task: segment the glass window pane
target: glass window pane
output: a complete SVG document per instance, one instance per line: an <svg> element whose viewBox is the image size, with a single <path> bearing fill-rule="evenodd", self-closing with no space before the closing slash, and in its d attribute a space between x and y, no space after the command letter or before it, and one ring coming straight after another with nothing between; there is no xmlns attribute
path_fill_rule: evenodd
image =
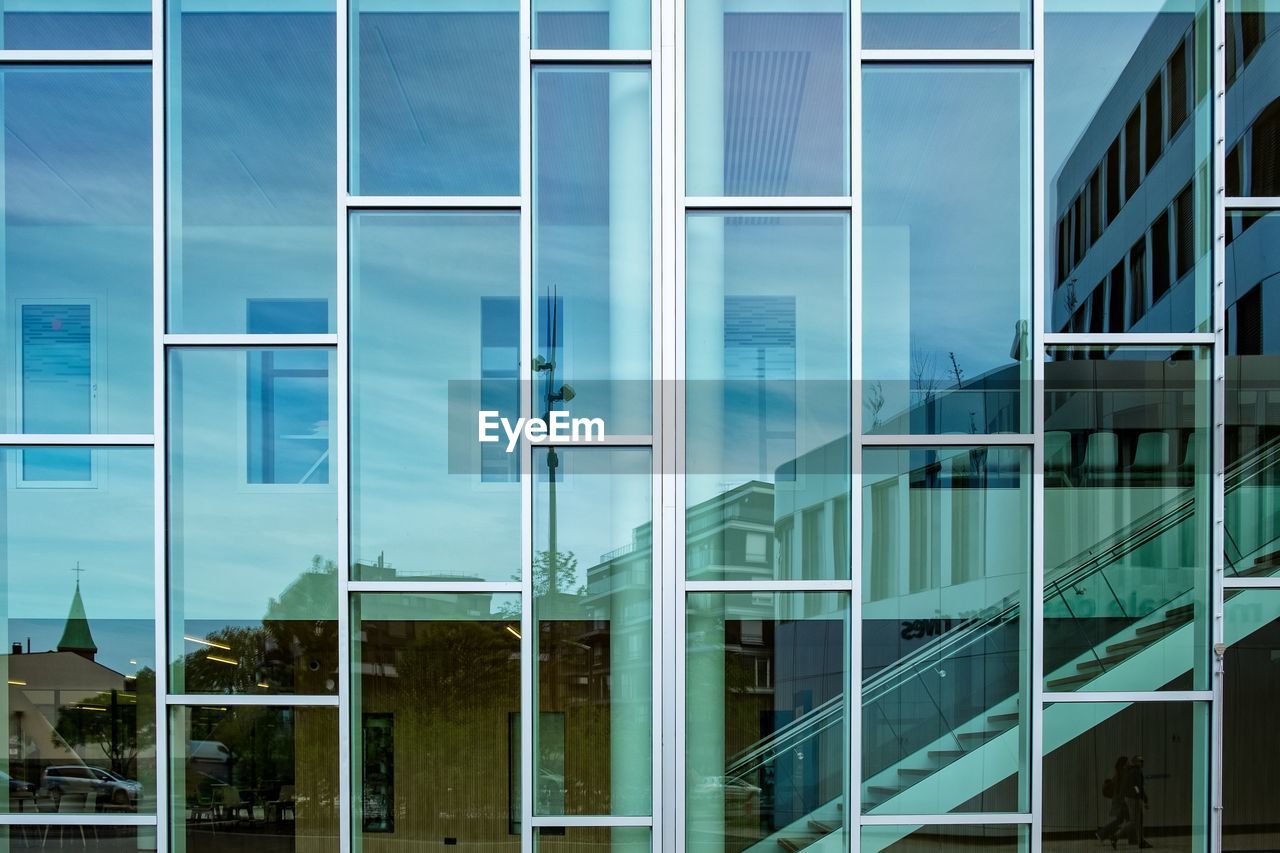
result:
<svg viewBox="0 0 1280 853"><path fill-rule="evenodd" d="M49 824L0 827L0 853L9 853L13 851L47 849L53 845L49 840L55 840L58 846L80 843L82 848L89 847L103 853L135 853L139 851L156 849L156 830L154 826L118 826L96 825Z"/></svg>
<svg viewBox="0 0 1280 853"><path fill-rule="evenodd" d="M843 0L766 0L754 3L698 0L686 4L686 193L695 196L797 196L842 195L849 191L848 3Z"/></svg>
<svg viewBox="0 0 1280 853"><path fill-rule="evenodd" d="M140 68L9 66L0 73L6 143L3 147L3 274L0 285L6 315L4 396L0 408L7 433L152 433L152 284L150 70Z"/></svg>
<svg viewBox="0 0 1280 853"><path fill-rule="evenodd" d="M686 835L688 850L734 853L750 849L796 849L814 842L822 849L847 848L848 719L846 689L849 656L848 595L834 592L692 593L687 600L685 721Z"/></svg>
<svg viewBox="0 0 1280 853"><path fill-rule="evenodd" d="M1226 433L1225 556L1227 573L1242 576L1273 575L1280 567L1275 554L1280 548L1280 432L1280 326L1280 258L1274 250L1280 243L1280 214L1251 211L1228 214L1226 261Z"/></svg>
<svg viewBox="0 0 1280 853"><path fill-rule="evenodd" d="M168 163L170 225L168 331L186 333L323 333L333 331L338 217L335 212L336 100L333 0L320 0L300 12L298 4L277 0L212 11L198 0L177 0L169 4ZM277 303L275 310L253 309L256 299Z"/></svg>
<svg viewBox="0 0 1280 853"><path fill-rule="evenodd" d="M941 814L951 812L1016 812L1028 809L1027 753L1030 728L1026 710L1030 687L1030 620L1025 618L1030 577L1030 455L1021 447L873 449L863 453L862 752L862 808L870 814Z"/></svg>
<svg viewBox="0 0 1280 853"><path fill-rule="evenodd" d="M275 853L282 850L338 853L339 764L337 708L328 707L197 706L172 708L170 717L172 846L192 852L224 850L231 844L238 853Z"/></svg>
<svg viewBox="0 0 1280 853"><path fill-rule="evenodd" d="M441 844L497 851L519 851L520 806L520 596L485 594L360 595L355 601L353 712L352 729L355 850L369 851Z"/></svg>
<svg viewBox="0 0 1280 853"><path fill-rule="evenodd" d="M1280 815L1274 806L1280 796L1280 731L1274 724L1274 709L1280 705L1280 678L1275 677L1280 661L1280 592L1273 590L1228 590L1225 606L1224 708L1223 781L1223 848L1231 851L1280 849Z"/></svg>
<svg viewBox="0 0 1280 853"><path fill-rule="evenodd" d="M651 454L647 448L557 450L537 448L533 457L535 479L533 588L535 597L537 706L535 815L652 815L653 683L652 473Z"/></svg>
<svg viewBox="0 0 1280 853"><path fill-rule="evenodd" d="M1165 850L1199 853L1208 850L1209 778L1209 703L1138 703L1056 703L1044 709L1044 810L1042 843L1044 851L1073 851L1097 846L1098 841L1128 841L1128 849L1153 846Z"/></svg>
<svg viewBox="0 0 1280 853"><path fill-rule="evenodd" d="M651 24L650 0L546 0L533 0L534 49L595 50L644 50L650 47L649 33Z"/></svg>
<svg viewBox="0 0 1280 853"><path fill-rule="evenodd" d="M534 69L534 192L533 255L535 384L534 413L540 416L553 409L571 411L574 416L603 418L608 435L648 435L652 430L650 381L652 374L652 189L651 184L650 81L648 67L562 67Z"/></svg>
<svg viewBox="0 0 1280 853"><path fill-rule="evenodd" d="M535 850L539 853L624 853L649 853L651 830L647 827L538 827L535 836Z"/></svg>
<svg viewBox="0 0 1280 853"><path fill-rule="evenodd" d="M10 0L2 5L3 48L11 50L145 50L151 48L151 0L97 0L93 2L75 3L68 0Z"/></svg>
<svg viewBox="0 0 1280 853"><path fill-rule="evenodd" d="M922 850L973 851L981 850L996 853L1021 853L1030 849L1029 827L1016 825L914 825L910 826L864 826L861 830L861 850L867 853L915 853Z"/></svg>
<svg viewBox="0 0 1280 853"><path fill-rule="evenodd" d="M329 463L334 439L334 351L302 349L172 349L169 364L169 539L171 691L178 693L334 693L337 689L337 500Z"/></svg>
<svg viewBox="0 0 1280 853"><path fill-rule="evenodd" d="M863 425L866 432L901 434L1020 432L1026 429L1029 372L1030 262L1030 72L1019 67L891 67L869 68L863 72L864 169L863 288Z"/></svg>
<svg viewBox="0 0 1280 853"><path fill-rule="evenodd" d="M1207 351L1078 348L1050 349L1045 378L1045 526L1044 671L1047 691L1147 691L1165 689L1208 689L1209 581L1209 360Z"/></svg>
<svg viewBox="0 0 1280 853"><path fill-rule="evenodd" d="M515 213L367 213L352 216L351 330L352 574L358 580L427 579L508 581L520 574L518 451L507 453L506 442L475 444L478 412L487 410L516 421L519 395L519 215ZM449 440L466 435L465 450ZM458 530L478 531L480 535L457 537ZM452 544L443 553L438 544L445 539Z"/></svg>
<svg viewBox="0 0 1280 853"><path fill-rule="evenodd" d="M1280 46L1280 0L1228 0L1226 22L1226 138L1227 156L1225 182L1228 196L1280 197Z"/></svg>
<svg viewBox="0 0 1280 853"><path fill-rule="evenodd" d="M862 0L862 48L867 49L1017 49L1031 47L1030 0Z"/></svg>
<svg viewBox="0 0 1280 853"><path fill-rule="evenodd" d="M1064 0L1045 0L1045 222L1046 330L1050 332L1184 332L1209 330L1211 265L1208 250L1211 201L1208 181L1212 134L1212 110L1207 96L1210 61L1207 0L1154 3L1143 0L1117 0L1103 4Z"/></svg>
<svg viewBox="0 0 1280 853"><path fill-rule="evenodd" d="M519 3L515 0L471 4L418 0L390 4L376 0L353 0L351 52L351 192L366 195L519 195Z"/></svg>
<svg viewBox="0 0 1280 853"><path fill-rule="evenodd" d="M0 758L1 812L70 812L155 813L155 683L153 454L151 448L44 448L0 449L5 480L0 525L0 623L4 650L0 665L8 684L5 698L9 750Z"/></svg>
<svg viewBox="0 0 1280 853"><path fill-rule="evenodd" d="M785 213L768 215L705 213L687 219L685 416L686 420L687 574L695 579L831 579L849 577L849 378L850 362L849 293L849 221L846 213Z"/></svg>

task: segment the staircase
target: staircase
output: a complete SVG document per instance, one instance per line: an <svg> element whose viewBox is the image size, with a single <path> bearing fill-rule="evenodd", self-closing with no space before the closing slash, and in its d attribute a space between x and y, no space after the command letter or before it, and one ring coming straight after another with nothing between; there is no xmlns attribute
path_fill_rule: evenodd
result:
<svg viewBox="0 0 1280 853"><path fill-rule="evenodd" d="M945 734L870 776L861 786L861 809L868 814L928 814L951 810L1018 771L1023 756L1022 713L1016 693L950 728ZM1208 589L1191 587L1171 595L1167 601L1046 675L1046 692L1069 692L1088 685L1095 690L1157 690L1185 673L1194 649L1207 646L1196 610ZM1196 516L1196 499L1188 490L1050 572L1045 585L1045 602L1067 606L1067 592L1079 591L1085 582L1106 581L1104 571ZM958 630L944 634L863 681L862 711L872 712L876 703L922 678L1021 617L1021 601L1005 600ZM835 697L729 760L728 775L750 778L784 751L846 723L843 697ZM752 853L842 850L846 822L843 802L836 798L747 848ZM1058 702L1045 709L1045 752L1054 750L1098 724L1098 708L1122 710L1122 703L1086 707ZM1229 467L1226 484L1228 495L1280 467L1279 438ZM1280 541L1275 539L1228 563L1234 576L1262 576L1280 573ZM1253 617L1232 622L1228 645L1265 625L1269 609L1261 606L1247 610ZM1262 590L1238 590L1236 595L1258 597ZM903 838L918 827L899 827Z"/></svg>

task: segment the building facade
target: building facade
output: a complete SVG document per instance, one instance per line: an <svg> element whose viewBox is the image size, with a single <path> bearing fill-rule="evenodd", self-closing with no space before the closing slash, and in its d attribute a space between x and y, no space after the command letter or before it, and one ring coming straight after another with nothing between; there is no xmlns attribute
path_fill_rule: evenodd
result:
<svg viewBox="0 0 1280 853"><path fill-rule="evenodd" d="M0 0L1 229L0 234L0 576L8 749L0 761L0 850L74 845L107 851L302 853L677 851L1086 850L1103 843L1190 851L1280 850L1280 545L1280 266L1280 3L1275 0ZM480 433L484 421L595 419L605 438Z"/></svg>

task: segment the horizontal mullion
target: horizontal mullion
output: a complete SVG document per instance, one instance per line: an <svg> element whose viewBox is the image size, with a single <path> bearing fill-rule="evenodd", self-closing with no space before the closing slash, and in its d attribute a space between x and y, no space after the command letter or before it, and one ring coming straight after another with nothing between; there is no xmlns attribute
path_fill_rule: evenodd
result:
<svg viewBox="0 0 1280 853"><path fill-rule="evenodd" d="M686 196L683 200L684 210L718 210L722 209L737 210L809 209L820 210L852 210L854 199L850 196L748 196L738 197L708 196Z"/></svg>
<svg viewBox="0 0 1280 853"><path fill-rule="evenodd" d="M1022 446L1029 447L1034 444L1034 436L1030 434L963 434L948 433L932 435L863 434L860 439L863 446L877 447L948 446L970 447L997 446Z"/></svg>
<svg viewBox="0 0 1280 853"><path fill-rule="evenodd" d="M851 580L771 580L749 581L721 581L713 580L701 581L691 580L684 583L685 592L711 593L772 592L851 592L853 584Z"/></svg>
<svg viewBox="0 0 1280 853"><path fill-rule="evenodd" d="M1213 690L1190 691L1139 691L1053 692L1047 691L1042 694L1043 703L1047 705L1053 703L1072 704L1121 703L1184 702L1191 701L1211 701L1214 697Z"/></svg>
<svg viewBox="0 0 1280 853"><path fill-rule="evenodd" d="M1225 201L1226 211L1237 210L1265 210L1274 209L1280 212L1280 197L1228 197Z"/></svg>
<svg viewBox="0 0 1280 853"><path fill-rule="evenodd" d="M653 826L653 818L643 816L560 816L536 815L531 818L531 825L535 827L549 827L553 828L568 827L649 827Z"/></svg>
<svg viewBox="0 0 1280 853"><path fill-rule="evenodd" d="M351 210L427 210L481 209L519 210L521 206L521 196L426 196L348 195L346 199L346 209Z"/></svg>
<svg viewBox="0 0 1280 853"><path fill-rule="evenodd" d="M0 64L151 64L154 53L150 50L0 50Z"/></svg>
<svg viewBox="0 0 1280 853"><path fill-rule="evenodd" d="M335 347L338 342L338 334L164 334L162 343L167 347L283 347L296 346Z"/></svg>
<svg viewBox="0 0 1280 853"><path fill-rule="evenodd" d="M652 435L606 435L597 440L566 438L555 438L547 437L537 442L532 443L535 449L540 446L576 447L650 447L654 444Z"/></svg>
<svg viewBox="0 0 1280 853"><path fill-rule="evenodd" d="M154 436L147 434L0 434L0 446L82 446L93 447L116 446L151 446L155 444Z"/></svg>
<svg viewBox="0 0 1280 853"><path fill-rule="evenodd" d="M949 50L945 49L929 50L889 50L867 49L860 52L862 63L1006 63L1029 64L1035 60L1035 50Z"/></svg>
<svg viewBox="0 0 1280 853"><path fill-rule="evenodd" d="M216 694L211 695L191 694L168 694L166 698L166 704L171 707L176 706L238 706L315 707L336 706L340 703L338 695L273 694L269 695L243 694L226 695Z"/></svg>
<svg viewBox="0 0 1280 853"><path fill-rule="evenodd" d="M1280 590L1280 577L1238 577L1227 575L1223 578L1224 589L1275 589Z"/></svg>
<svg viewBox="0 0 1280 853"><path fill-rule="evenodd" d="M500 582L460 581L415 581L406 579L385 581L349 581L346 585L348 593L386 593L390 594L451 593L521 593L522 585L520 581Z"/></svg>
<svg viewBox="0 0 1280 853"><path fill-rule="evenodd" d="M864 826L929 825L1023 825L1032 823L1032 815L1027 813L948 813L939 815L916 814L907 815L887 814L862 815L856 818L857 822Z"/></svg>
<svg viewBox="0 0 1280 853"><path fill-rule="evenodd" d="M0 816L0 826L41 826L45 825L68 826L154 826L158 823L156 815L93 813L78 814L70 813L48 813L36 812L9 814Z"/></svg>
<svg viewBox="0 0 1280 853"><path fill-rule="evenodd" d="M652 61L652 50L588 50L532 49L530 53L530 61L535 64L545 63L584 64L627 64L648 63Z"/></svg>
<svg viewBox="0 0 1280 853"><path fill-rule="evenodd" d="M1215 335L1211 333L1045 333L1044 338L1045 346L1088 346L1093 345L1110 346L1133 345L1180 346L1207 346L1215 343Z"/></svg>

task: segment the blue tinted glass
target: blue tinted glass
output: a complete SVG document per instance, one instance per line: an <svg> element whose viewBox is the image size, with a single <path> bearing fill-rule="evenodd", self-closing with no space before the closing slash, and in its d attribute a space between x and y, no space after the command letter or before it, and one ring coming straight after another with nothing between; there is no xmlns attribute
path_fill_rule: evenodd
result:
<svg viewBox="0 0 1280 853"><path fill-rule="evenodd" d="M867 49L1015 49L1030 47L1031 21L1030 0L897 0L862 0L862 48Z"/></svg>
<svg viewBox="0 0 1280 853"><path fill-rule="evenodd" d="M649 0L533 0L534 48L542 49L640 50L650 48L649 32L651 24Z"/></svg>
<svg viewBox="0 0 1280 853"><path fill-rule="evenodd" d="M1046 331L1075 333L1182 332L1207 329L1211 310L1211 271L1207 226L1212 215L1209 187L1212 123L1207 83L1211 61L1206 26L1207 0L1155 4L1141 0L1116 0L1100 5L1072 0L1048 0L1045 11L1045 216ZM1241 154L1248 160L1246 145L1229 150L1227 186L1239 171Z"/></svg>
<svg viewBox="0 0 1280 853"><path fill-rule="evenodd" d="M685 421L686 425L687 571L690 578L743 580L769 578L792 580L848 578L850 396L849 219L845 212L769 214L692 213L687 221ZM751 519L749 534L728 519Z"/></svg>
<svg viewBox="0 0 1280 853"><path fill-rule="evenodd" d="M534 70L534 219L535 355L541 357L534 410L567 409L575 416L603 417L610 434L647 434L652 430L649 380L652 373L652 290L650 86L647 67L577 67ZM560 399L566 383L575 395L571 404Z"/></svg>
<svg viewBox="0 0 1280 853"><path fill-rule="evenodd" d="M726 10L725 3L689 2L686 11L687 50L686 55L686 190L689 195L718 196L840 195L848 192L848 80L849 68L847 3L824 0L767 0L749 5L750 11Z"/></svg>
<svg viewBox="0 0 1280 853"><path fill-rule="evenodd" d="M882 67L865 70L863 78L863 344L864 348L863 421L866 431L896 434L1018 432L1024 428L1027 395L1020 392L1029 378L1030 256L1030 72L1028 68L954 67Z"/></svg>
<svg viewBox="0 0 1280 853"><path fill-rule="evenodd" d="M11 318L2 333L12 358L3 410L5 433L151 433L151 255L150 71L83 67L6 69L2 74L5 133L3 164L5 274L0 289Z"/></svg>
<svg viewBox="0 0 1280 853"><path fill-rule="evenodd" d="M9 746L0 762L0 812L155 812L155 688L153 452L151 448L9 448L0 451L0 639L0 669L8 682L2 703L9 733ZM86 764L109 768L127 782L91 792L60 782L59 766Z"/></svg>
<svg viewBox="0 0 1280 853"><path fill-rule="evenodd" d="M331 11L285 12L292 4L257 4L253 11L184 11L184 3L176 2L169 17L169 146L170 228L169 331L235 333L248 331L251 302L260 298L302 300L295 305L308 323L315 300L328 305L323 331L333 331L336 250L335 16Z"/></svg>
<svg viewBox="0 0 1280 853"><path fill-rule="evenodd" d="M519 575L519 449L507 453L505 443L475 444L478 411L493 410L512 420L518 416L519 268L519 215L515 213L449 213L359 213L352 219L351 330L351 413L352 471L351 540L354 577L365 580L430 579L506 581ZM466 451L450 446L450 437L466 435ZM448 429L456 416L465 419L465 426L451 436ZM438 543L448 540L451 546L443 553Z"/></svg>
<svg viewBox="0 0 1280 853"><path fill-rule="evenodd" d="M151 0L94 0L78 3L67 0L10 0L3 6L3 46L8 50L145 50L151 46Z"/></svg>
<svg viewBox="0 0 1280 853"><path fill-rule="evenodd" d="M211 693L328 693L336 691L336 600L337 502L329 461L334 439L334 353L330 349L172 349L169 362L169 490L170 646L174 692Z"/></svg>
<svg viewBox="0 0 1280 853"><path fill-rule="evenodd" d="M1280 197L1280 0L1228 0L1226 21L1226 144L1228 148L1225 179L1227 195L1245 197Z"/></svg>
<svg viewBox="0 0 1280 853"><path fill-rule="evenodd" d="M424 0L397 5L394 12L385 11L387 3L353 1L351 140L351 192L366 195L517 195L519 191L519 3L509 0L483 4L483 9L467 10L464 3L447 12Z"/></svg>

